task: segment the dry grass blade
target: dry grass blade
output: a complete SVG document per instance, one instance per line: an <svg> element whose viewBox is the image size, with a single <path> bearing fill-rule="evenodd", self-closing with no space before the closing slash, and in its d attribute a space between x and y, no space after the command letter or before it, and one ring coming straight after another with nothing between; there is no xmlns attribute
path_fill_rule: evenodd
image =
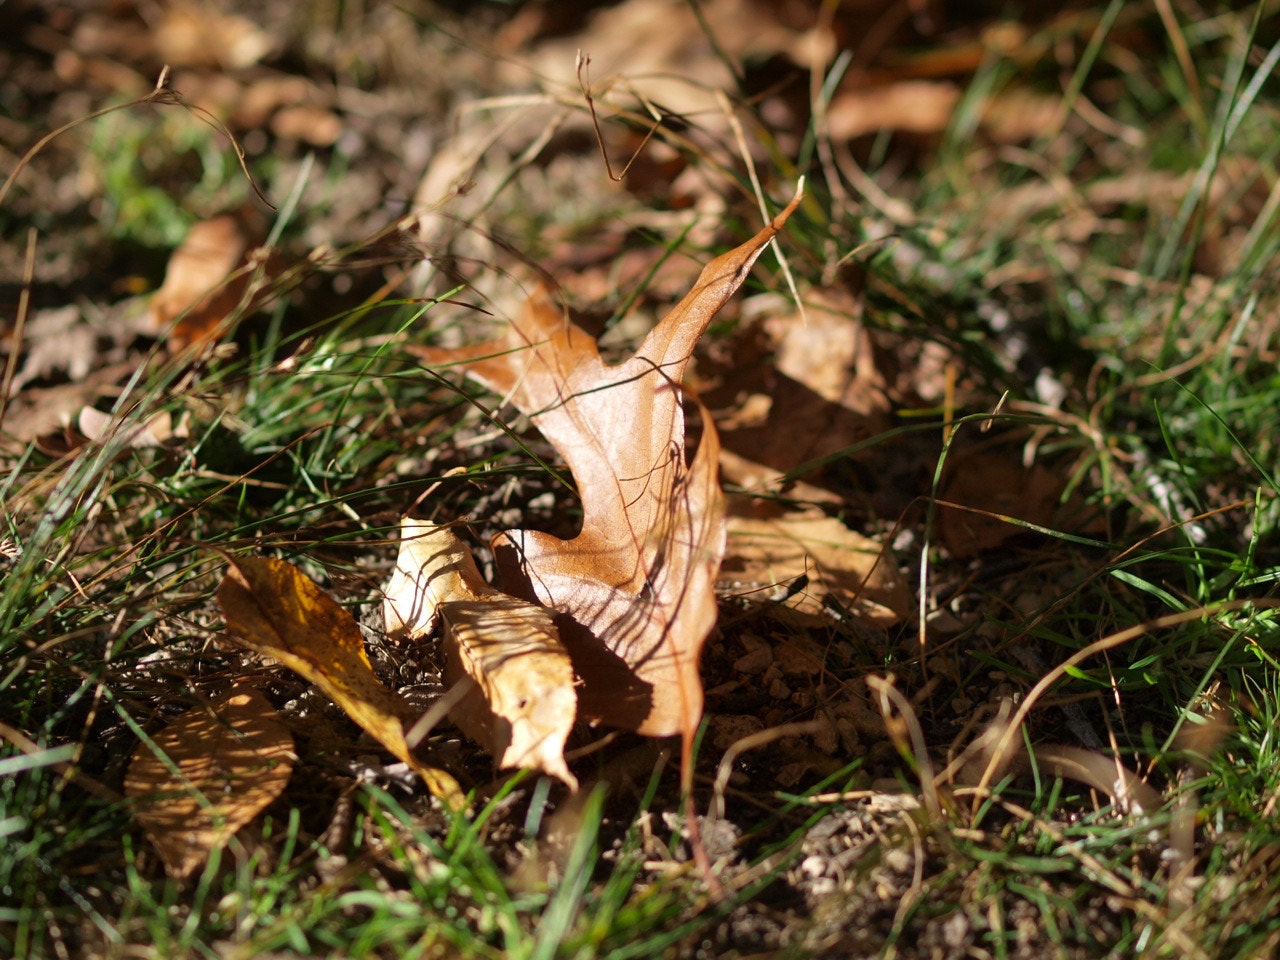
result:
<svg viewBox="0 0 1280 960"><path fill-rule="evenodd" d="M1096 654L1120 646L1148 633L1192 622L1211 615L1252 606L1267 607L1277 606L1277 602L1267 599L1230 601L1180 612L1161 617L1112 634L1084 647L1055 667L1037 682L1019 706L1006 729L1000 734L977 786L978 794L983 795L997 775L1015 756L1014 740L1032 710L1042 696L1072 668Z"/></svg>

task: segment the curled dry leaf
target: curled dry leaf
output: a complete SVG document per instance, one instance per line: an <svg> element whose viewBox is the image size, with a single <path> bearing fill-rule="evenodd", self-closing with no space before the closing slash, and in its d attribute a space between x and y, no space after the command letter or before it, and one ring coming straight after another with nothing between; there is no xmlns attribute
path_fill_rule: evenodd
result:
<svg viewBox="0 0 1280 960"><path fill-rule="evenodd" d="M485 584L469 551L449 528L405 517L396 571L388 585L383 611L389 635L415 639L425 635L438 620L446 653L446 682L470 685L449 714L465 733L482 744L502 766L542 770L557 777L576 790L577 782L564 763L564 746L575 719L576 699L572 666L549 611L542 607L506 595Z"/></svg>
<svg viewBox="0 0 1280 960"><path fill-rule="evenodd" d="M352 617L308 578L287 562L276 559L236 558L216 591L229 631L250 648L275 659L313 683L345 711L347 715L399 759L421 776L431 792L456 809L461 809L466 803L457 782L446 772L423 764L414 756L406 737L403 717L410 712L409 704L377 679L366 653L360 629Z"/></svg>
<svg viewBox="0 0 1280 960"><path fill-rule="evenodd" d="M698 340L713 317L743 282L751 266L800 201L800 194L753 239L707 264L691 291L653 328L634 356L618 366L603 363L593 337L566 320L545 295L533 296L504 339L460 350L417 348L428 361L461 363L471 376L510 399L560 452L577 482L584 516L580 533L569 541L535 531L515 531L496 536L493 545L506 588L558 611L560 632L580 679L579 716L653 736L692 734L702 714L703 694L698 668L700 650L718 614L713 588L724 545L723 504L717 473L719 442L705 410L701 443L690 459L686 454L682 377Z"/></svg>
<svg viewBox="0 0 1280 960"><path fill-rule="evenodd" d="M125 777L125 792L134 802L134 814L162 858L169 875L184 878L204 863L211 851L222 844L279 796L288 782L295 759L291 735L277 717L274 707L257 690L238 684L223 700L184 714L136 750Z"/></svg>

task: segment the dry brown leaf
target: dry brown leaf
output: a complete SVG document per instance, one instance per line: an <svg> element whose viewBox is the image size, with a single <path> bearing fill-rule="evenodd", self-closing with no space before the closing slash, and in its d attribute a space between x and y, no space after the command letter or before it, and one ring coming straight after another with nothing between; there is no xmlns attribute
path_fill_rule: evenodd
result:
<svg viewBox="0 0 1280 960"><path fill-rule="evenodd" d="M839 521L818 511L789 513L769 518L730 516L727 554L721 570L721 589L739 592L773 586L785 588L805 576L806 586L788 599L788 606L804 614L827 618L826 603L828 598L865 619L886 626L902 620L912 611L909 591L888 548L852 530Z"/></svg>
<svg viewBox="0 0 1280 960"><path fill-rule="evenodd" d="M531 65L547 86L575 88L577 51L591 56L597 95L607 94L612 84L658 105L669 114L698 117L700 130L715 130L725 122L714 92L735 89L735 79L730 64L757 57L762 60L797 43L797 32L784 24L752 0L711 0L696 10L681 0L624 0L593 11L585 30L558 34L539 43L518 61L526 72ZM509 29L500 39L509 48L520 41ZM714 41L703 27L704 23L715 23ZM515 61L507 66L513 79L518 75Z"/></svg>
<svg viewBox="0 0 1280 960"><path fill-rule="evenodd" d="M45 380L63 373L71 382L80 382L98 366L101 360L99 340L104 331L85 321L82 310L73 304L36 311L25 326L20 344L5 343L8 351L20 347L26 354L20 369L13 378L11 390L16 393L29 383ZM9 341L12 331L6 330L4 340Z"/></svg>
<svg viewBox="0 0 1280 960"><path fill-rule="evenodd" d="M937 521L940 537L949 550L958 557L969 557L1004 546L1009 541L1028 532L1027 524L1043 527L1054 527L1069 519L1060 502L1065 482L1064 474L1040 464L1024 465L1016 458L1015 451L989 445L980 445L953 456L948 466L948 474L939 495Z"/></svg>
<svg viewBox="0 0 1280 960"><path fill-rule="evenodd" d="M438 619L446 653L446 682L469 684L470 688L449 712L464 733L481 743L504 768L515 767L546 771L576 790L577 782L564 763L564 746L576 716L576 698L572 666L549 611L544 608L506 595L485 584L467 547L446 527L405 517L396 570L387 587L383 618L391 636L415 639L426 635Z"/></svg>
<svg viewBox="0 0 1280 960"><path fill-rule="evenodd" d="M889 130L925 135L940 135L951 123L962 94L961 87L950 80L902 79L884 85L843 89L833 97L827 109L827 131L834 140L845 140ZM1060 126L1065 104L1061 97L1045 97L1020 89L990 94L980 110L979 121L984 134L995 143L1015 143L1025 141Z"/></svg>
<svg viewBox="0 0 1280 960"><path fill-rule="evenodd" d="M723 504L717 474L718 438L704 410L702 440L691 460L686 457L681 381L698 339L712 318L742 283L753 263L799 203L799 195L753 239L706 265L692 291L655 326L632 358L614 367L603 363L593 337L566 320L545 295L533 297L504 340L459 350L419 349L421 355L434 362L462 362L469 374L512 401L562 454L577 483L583 509L582 532L568 541L535 531L517 531L499 535L493 544L505 587L560 612L560 632L580 679L579 716L653 736L692 732L702 715L703 694L698 669L699 652L718 614L713 587L724 544Z"/></svg>
<svg viewBox="0 0 1280 960"><path fill-rule="evenodd" d="M950 122L962 92L957 85L948 81L904 80L882 87L842 92L833 97L827 109L827 130L833 140L845 140L886 130L899 130L921 134L934 134L942 132Z"/></svg>
<svg viewBox="0 0 1280 960"><path fill-rule="evenodd" d="M291 734L278 719L273 705L252 687L237 685L223 700L183 715L151 738L153 745L143 744L135 751L125 778L125 793L135 802L134 814L161 856L171 877L188 877L217 848L279 796L289 780L295 758Z"/></svg>
<svg viewBox="0 0 1280 960"><path fill-rule="evenodd" d="M451 775L422 763L414 756L406 737L403 719L410 711L409 704L379 681L372 670L358 625L350 615L309 579L286 562L277 559L234 558L216 593L229 630L252 650L270 656L313 683L345 711L348 716L398 758L421 776L431 792L458 810L464 805L462 792Z"/></svg>
<svg viewBox="0 0 1280 960"><path fill-rule="evenodd" d="M858 319L859 305L849 294L817 289L804 292L805 312L765 309L762 322L746 328L712 372L718 385L707 393L707 403L716 410L724 452L720 463L724 477L753 492L778 487L788 473L804 463L834 454L886 430L890 419L884 377L877 368L870 336ZM833 499L820 490L821 476L806 477L803 488L792 487L790 492L808 499Z"/></svg>
<svg viewBox="0 0 1280 960"><path fill-rule="evenodd" d="M273 46L270 35L248 19L219 11L213 5L180 2L170 4L158 11L161 15L152 35L157 55L165 62L178 67L184 66L230 70L244 69L258 62Z"/></svg>
<svg viewBox="0 0 1280 960"><path fill-rule="evenodd" d="M153 334L165 336L173 349L208 343L223 334L223 321L252 296L255 279L253 266L247 262L252 242L252 231L247 222L251 216L246 212L242 215L224 214L193 225L182 243L170 257L163 283L152 297L148 309Z"/></svg>
<svg viewBox="0 0 1280 960"><path fill-rule="evenodd" d="M73 423L78 413L87 404L117 393L119 380L137 371L137 363L126 362L103 367L89 373L82 382L68 383L46 388L28 388L15 395L5 409L3 420L0 424L0 449L20 449L28 443L59 431Z"/></svg>

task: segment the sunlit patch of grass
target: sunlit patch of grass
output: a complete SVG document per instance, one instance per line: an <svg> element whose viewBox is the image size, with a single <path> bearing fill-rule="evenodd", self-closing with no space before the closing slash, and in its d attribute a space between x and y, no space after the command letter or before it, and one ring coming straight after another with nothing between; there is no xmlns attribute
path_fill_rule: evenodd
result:
<svg viewBox="0 0 1280 960"><path fill-rule="evenodd" d="M252 195L225 135L190 111L173 108L160 111L122 110L107 114L94 123L86 140L88 159L84 174L99 181L99 209L95 212L103 230L114 240L152 249L172 249L180 243L194 218L235 207Z"/></svg>
<svg viewBox="0 0 1280 960"><path fill-rule="evenodd" d="M1188 611L1187 623L1148 633L1073 668L1053 692L1073 708L1038 706L1029 720L1028 745L1094 736L1093 748L1144 773L1174 803L1192 771L1174 750L1174 731L1207 700L1251 690L1247 702L1274 703L1274 694L1253 688L1276 661L1274 618L1268 606L1276 575L1276 464L1275 296L1259 279L1276 261L1271 141L1255 134L1273 115L1266 78L1278 49L1259 40L1274 31L1270 17L1251 10L1165 37L1147 71L1115 72L1134 55L1123 33L1078 37L1079 50L1097 39L1096 59L1067 84L1118 124L1070 116L1031 150L984 142L977 123L986 97L1017 85L1059 90L1058 79L991 58L977 77L929 172L893 184L903 208L867 203L862 221L834 227L861 238L867 274L867 321L898 338L939 344L957 367L950 416L971 432L1015 424L1033 438L1026 455L1067 467L1070 491L1097 506L1096 525L1010 546L1013 559L986 557L962 572L928 540L930 571L941 592L961 581L968 593L947 598L950 610L979 612L954 642L944 639L934 656L938 669L978 707L1025 692L1051 668L1100 638L1172 612ZM1198 778L1196 847L1188 868L1197 890L1228 889L1233 868L1249 893L1189 915L1176 903L1168 809L1135 818L1044 775L1006 785L987 834L974 838L946 823L921 826L934 843L909 915L895 920L894 947L911 955L910 943L951 911L965 916L982 949L1000 957L1038 941L1066 956L1120 952L1248 956L1275 936L1267 922L1245 920L1243 901L1268 907L1273 887L1263 875L1273 838L1240 809L1264 806L1274 788L1265 782L1211 790ZM1233 754L1266 752L1268 737L1243 722L1209 769ZM949 712L931 700L920 723L943 741ZM1214 823L1232 841L1220 844L1205 825ZM905 656L894 671L912 677L913 662Z"/></svg>

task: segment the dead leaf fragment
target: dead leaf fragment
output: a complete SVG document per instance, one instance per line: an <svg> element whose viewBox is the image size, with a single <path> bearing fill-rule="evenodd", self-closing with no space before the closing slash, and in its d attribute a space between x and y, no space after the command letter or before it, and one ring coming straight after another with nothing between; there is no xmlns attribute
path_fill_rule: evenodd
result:
<svg viewBox="0 0 1280 960"><path fill-rule="evenodd" d="M1060 500L1065 480L1061 473L1038 463L1026 466L1016 458L1013 450L979 445L954 457L939 497L938 526L941 538L951 552L958 557L970 557L999 547L1028 532L1028 526L1053 527L1068 519Z"/></svg>
<svg viewBox="0 0 1280 960"><path fill-rule="evenodd" d="M80 382L94 369L98 354L98 331L83 320L81 309L74 304L37 311L27 325L24 338L27 354L20 369L13 379L12 390L16 393L26 385L63 371L71 382Z"/></svg>
<svg viewBox="0 0 1280 960"><path fill-rule="evenodd" d="M231 70L243 69L256 63L271 49L272 43L269 35L248 19L218 11L211 5L182 2L169 5L164 11L151 37L157 53L163 61L172 65Z"/></svg>
<svg viewBox="0 0 1280 960"><path fill-rule="evenodd" d="M721 588L737 592L769 586L784 588L805 577L804 588L789 596L786 605L804 614L826 617L826 600L832 598L842 607L874 623L887 626L902 620L911 610L910 594L891 553L882 545L846 527L841 521L815 510L770 517L730 516L727 555L721 571Z"/></svg>
<svg viewBox="0 0 1280 960"><path fill-rule="evenodd" d="M414 756L406 739L403 717L409 713L409 704L381 683L372 670L358 625L351 616L308 578L285 561L272 558L236 558L216 591L229 631L254 651L270 656L313 683L346 712L349 717L419 775L435 795L459 810L465 803L457 782L446 772L423 764Z"/></svg>
<svg viewBox="0 0 1280 960"><path fill-rule="evenodd" d="M723 448L722 475L745 489L760 490L778 486L796 467L837 453L888 429L890 408L883 376L877 367L870 335L858 318L861 308L852 297L834 290L806 290L804 311L765 309L763 320L741 336L713 371L718 384L707 396L708 404L716 409ZM811 486L791 491L810 499L831 499L819 491L820 475L801 481Z"/></svg>
<svg viewBox="0 0 1280 960"><path fill-rule="evenodd" d="M77 429L89 440L101 440L118 433L121 446L137 449L161 447L169 440L184 431L175 432L172 416L168 411L160 411L141 423L128 423L123 419L98 410L92 406L82 408L77 418Z"/></svg>
<svg viewBox="0 0 1280 960"><path fill-rule="evenodd" d="M225 214L195 224L170 258L163 283L152 297L148 309L152 335L165 335L173 349L216 340L223 332L223 321L252 296L256 270L248 260L252 243L248 215Z"/></svg>
<svg viewBox="0 0 1280 960"><path fill-rule="evenodd" d="M962 92L956 84L944 81L908 80L873 89L861 89L842 92L833 98L827 110L828 132L834 140L846 140L884 130L899 130L923 134L939 133L949 124Z"/></svg>
<svg viewBox="0 0 1280 960"><path fill-rule="evenodd" d="M693 288L651 331L633 357L618 366L603 363L595 339L566 319L545 294L531 299L504 339L460 350L419 349L419 354L435 362L461 362L469 374L515 404L563 456L578 485L583 509L582 531L569 541L531 530L500 534L492 543L505 586L560 613L560 633L583 684L579 692L579 715L651 736L691 734L702 716L703 694L698 665L701 648L717 617L714 583L724 544L723 504L717 474L718 438L704 410L701 444L691 458L686 455L682 379L697 342L707 325L743 282L751 266L799 203L799 195L754 238L707 264Z"/></svg>
<svg viewBox="0 0 1280 960"><path fill-rule="evenodd" d="M448 527L405 517L396 571L388 585L383 614L389 635L413 639L426 635L438 620L445 645L447 682L472 685L449 712L464 733L484 745L502 768L517 767L546 771L576 790L578 782L565 765L564 746L576 716L576 697L572 665L549 612L543 607L502 594L484 582L469 551Z"/></svg>
<svg viewBox="0 0 1280 960"><path fill-rule="evenodd" d="M186 878L205 861L212 850L221 845L280 795L290 778L294 757L292 736L279 720L272 704L252 687L237 685L223 700L184 714L136 750L125 778L125 792L135 803L134 814L165 863L167 872L175 878Z"/></svg>
<svg viewBox="0 0 1280 960"><path fill-rule="evenodd" d="M27 443L49 435L70 425L85 405L97 401L101 397L117 393L120 378L129 376L137 370L136 362L109 365L90 372L83 381L63 384L46 388L29 387L14 396L5 410L3 419L0 423L0 449L19 449Z"/></svg>

